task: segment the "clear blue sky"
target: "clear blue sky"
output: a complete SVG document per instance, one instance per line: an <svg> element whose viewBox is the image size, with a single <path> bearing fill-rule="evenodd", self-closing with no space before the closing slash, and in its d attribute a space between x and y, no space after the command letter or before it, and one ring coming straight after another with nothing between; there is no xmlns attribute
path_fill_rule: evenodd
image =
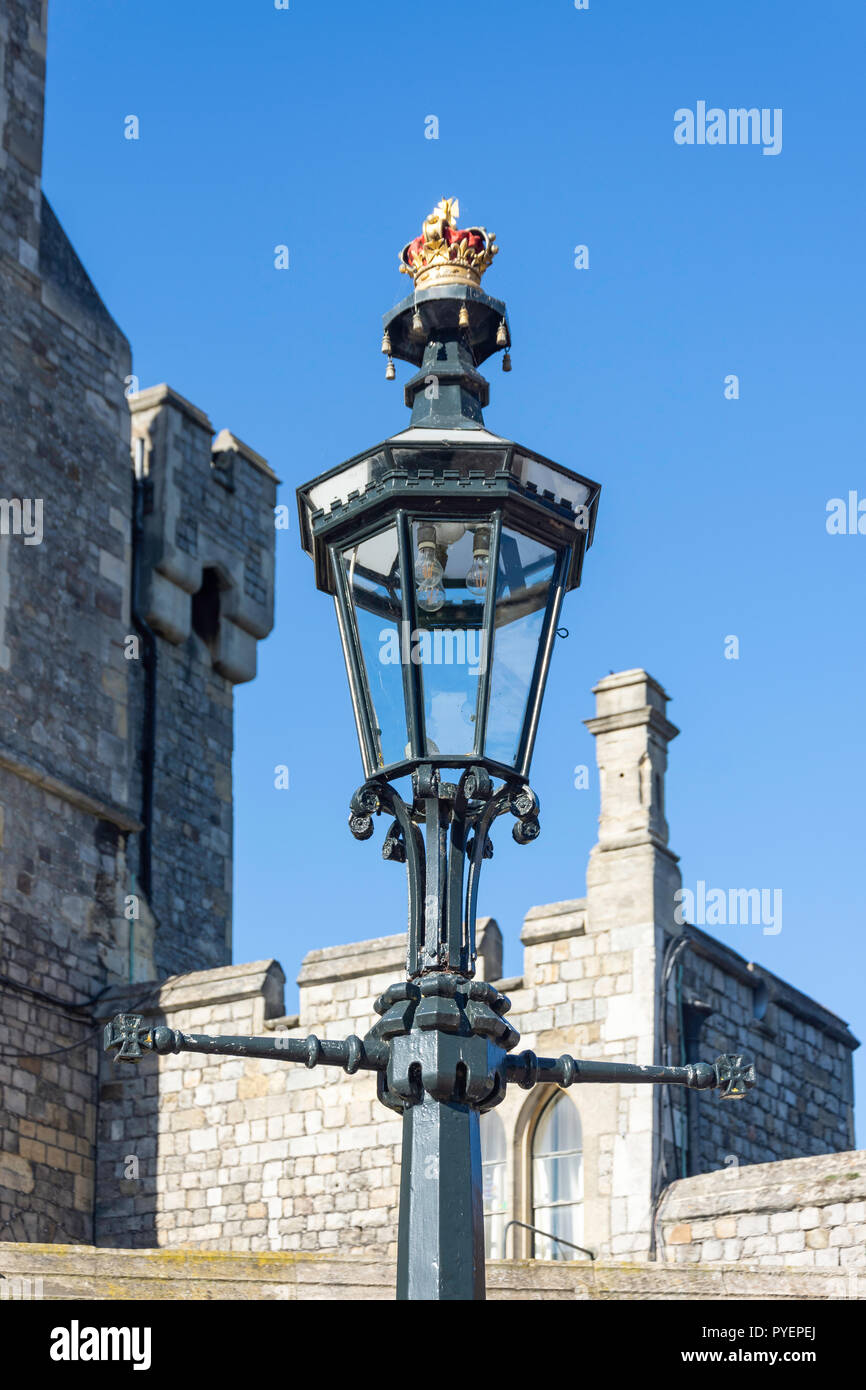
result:
<svg viewBox="0 0 866 1390"><path fill-rule="evenodd" d="M293 0L287 12L267 0L51 0L45 189L102 295L131 342L141 385L167 382L266 455L284 482L281 497L294 508L293 487L406 424L401 384L384 382L380 315L407 292L396 254L440 196L458 194L464 216L497 232L502 251L484 284L508 302L514 339L512 375L493 374L488 424L603 482L597 540L563 618L572 635L557 648L532 776L542 803L542 838L521 849L500 829L479 905L504 928L507 973L520 971L519 926L531 904L581 896L598 813L593 741L580 722L595 711L590 686L608 671L644 665L674 696L669 714L684 732L672 747L667 813L686 884L783 889L783 931L720 927L721 938L841 1014L864 1037L864 537L826 534L826 501L866 487L863 451L864 218L862 64L866 10L850 1L730 0L725 6L594 0L580 13L569 0L416 10L403 4ZM331 602L317 592L293 522L278 538L277 627L259 651L259 679L236 692L236 959L277 956L292 982L307 948L402 930L406 916L403 872L347 833L347 802L362 777ZM673 112L696 105L783 108L783 150L676 145ZM276 763L290 766L291 791L273 790ZM274 270L274 246L290 246L290 270ZM590 789L574 790L573 768L591 766ZM573 247L589 245L590 269L573 268ZM140 140L123 139L126 115L140 117ZM739 375L740 400L724 399L724 377ZM724 659L727 635L739 637L740 660ZM429 114L440 118L439 141L423 138Z"/></svg>

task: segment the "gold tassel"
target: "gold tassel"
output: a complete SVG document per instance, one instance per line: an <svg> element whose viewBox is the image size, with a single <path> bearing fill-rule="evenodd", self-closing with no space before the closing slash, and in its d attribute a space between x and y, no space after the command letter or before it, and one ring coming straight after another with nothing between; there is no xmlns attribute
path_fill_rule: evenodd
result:
<svg viewBox="0 0 866 1390"><path fill-rule="evenodd" d="M467 329L470 325L468 310L464 302L460 309L458 320L458 326L462 329Z"/></svg>
<svg viewBox="0 0 866 1390"><path fill-rule="evenodd" d="M385 330L382 341L381 352L384 354L390 355L392 351L392 347L389 332Z"/></svg>
<svg viewBox="0 0 866 1390"><path fill-rule="evenodd" d="M508 337L504 317L498 326L496 336L496 346L503 348L508 346Z"/></svg>
<svg viewBox="0 0 866 1390"><path fill-rule="evenodd" d="M419 310L416 308L414 312L411 324L411 331L414 337L423 337L425 332L423 320Z"/></svg>
<svg viewBox="0 0 866 1390"><path fill-rule="evenodd" d="M502 368L503 372L510 372L512 369L510 354L507 350L503 355L502 364Z"/></svg>
<svg viewBox="0 0 866 1390"><path fill-rule="evenodd" d="M392 358L389 356L388 362L385 375L387 380L394 380L396 374L394 364Z"/></svg>

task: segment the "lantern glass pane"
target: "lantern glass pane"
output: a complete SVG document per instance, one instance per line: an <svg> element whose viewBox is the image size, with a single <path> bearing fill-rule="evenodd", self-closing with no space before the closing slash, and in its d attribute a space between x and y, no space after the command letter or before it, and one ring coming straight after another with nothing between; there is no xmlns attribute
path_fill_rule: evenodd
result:
<svg viewBox="0 0 866 1390"><path fill-rule="evenodd" d="M511 470L524 487L531 486L540 494L546 494L568 504L576 514L585 509L591 497L593 485L578 475L574 475L551 462L514 450L511 462Z"/></svg>
<svg viewBox="0 0 866 1390"><path fill-rule="evenodd" d="M513 766L517 758L557 557L555 550L518 533L503 528L496 576L493 647L491 669L491 689L485 748L486 757Z"/></svg>
<svg viewBox="0 0 866 1390"><path fill-rule="evenodd" d="M351 492L363 493L367 486L382 473L386 464L386 456L383 450L349 462L334 470L302 490L305 507L309 516L319 511L329 513L334 505L345 505Z"/></svg>
<svg viewBox="0 0 866 1390"><path fill-rule="evenodd" d="M493 523L438 520L412 522L412 545L417 629L413 635L412 658L421 668L427 754L469 755L476 752L482 678L486 665L484 618L489 594L489 550Z"/></svg>
<svg viewBox="0 0 866 1390"><path fill-rule="evenodd" d="M406 755L408 741L400 647L401 601L397 531L393 526L341 552L354 617L369 697L374 739L379 766L401 761Z"/></svg>

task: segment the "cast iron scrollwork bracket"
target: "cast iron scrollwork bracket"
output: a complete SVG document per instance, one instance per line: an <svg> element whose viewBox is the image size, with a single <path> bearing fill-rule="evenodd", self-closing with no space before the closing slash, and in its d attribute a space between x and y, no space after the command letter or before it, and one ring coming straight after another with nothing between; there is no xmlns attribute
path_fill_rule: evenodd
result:
<svg viewBox="0 0 866 1390"><path fill-rule="evenodd" d="M365 1047L387 1047L387 1065L377 1073L377 1091L380 1102L399 1113L421 1102L425 1093L437 1101L468 1104L482 1113L499 1104L506 1094L505 1054L519 1042L519 1034L504 1017L511 1001L487 984L444 972L430 972L417 983L408 981L390 986L375 1002L374 1009L381 1016L365 1038Z"/></svg>
<svg viewBox="0 0 866 1390"><path fill-rule="evenodd" d="M492 857L493 847L489 832L495 818L509 811L517 820L511 831L517 844L528 844L539 835L538 799L524 780L514 777L495 789L493 779L483 764L473 764L464 770L457 783L443 781L437 766L422 762L413 772L413 799L410 807L384 776L370 779L351 797L349 827L356 839L368 840L373 832L373 816L388 811L393 818L381 848L384 859L406 864L409 899L408 975L414 979L431 970L453 970L466 977L474 975L476 954L475 931L479 874L483 860Z"/></svg>

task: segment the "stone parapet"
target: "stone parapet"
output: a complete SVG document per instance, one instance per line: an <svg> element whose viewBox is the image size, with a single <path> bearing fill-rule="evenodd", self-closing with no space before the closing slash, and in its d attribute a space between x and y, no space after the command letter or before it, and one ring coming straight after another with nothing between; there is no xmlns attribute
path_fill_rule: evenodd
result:
<svg viewBox="0 0 866 1390"><path fill-rule="evenodd" d="M526 947L540 944L546 942L584 935L586 931L586 898L533 907L527 912L521 934L521 942Z"/></svg>
<svg viewBox="0 0 866 1390"><path fill-rule="evenodd" d="M375 1256L310 1253L263 1253L255 1255L201 1250L103 1250L84 1246L0 1244L0 1272L15 1286L48 1300L117 1301L132 1300L355 1301L394 1300L396 1267L391 1260ZM833 1271L784 1268L770 1269L747 1263L698 1266L649 1263L536 1261L489 1261L487 1267L488 1298L493 1301L575 1301L690 1300L703 1301L864 1299L866 1283Z"/></svg>
<svg viewBox="0 0 866 1390"><path fill-rule="evenodd" d="M845 1271L866 1270L866 1151L861 1150L725 1169L677 1181L666 1190L660 1203L657 1223L667 1258L675 1262L705 1265L720 1260L752 1260L764 1268L815 1268ZM866 1294L866 1278L859 1276Z"/></svg>
<svg viewBox="0 0 866 1390"><path fill-rule="evenodd" d="M168 1015L201 1007L209 1008L243 1000L264 999L264 1019L279 1017L284 1005L285 976L280 964L273 959L232 965L170 977L166 980L114 986L100 997L97 1016L108 1019L121 1010L136 1012L148 1017L157 1014Z"/></svg>

